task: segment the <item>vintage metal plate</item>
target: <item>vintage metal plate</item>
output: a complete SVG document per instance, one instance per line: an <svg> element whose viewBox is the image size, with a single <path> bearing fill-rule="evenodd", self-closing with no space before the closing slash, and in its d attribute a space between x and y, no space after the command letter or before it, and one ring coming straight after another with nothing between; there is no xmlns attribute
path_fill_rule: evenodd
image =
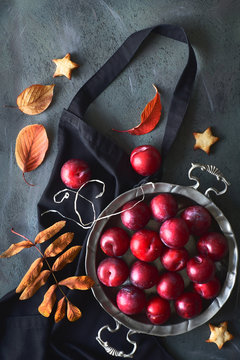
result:
<svg viewBox="0 0 240 360"><path fill-rule="evenodd" d="M186 207L196 203L205 207L212 215L214 222L212 230L221 231L228 240L229 249L229 253L227 258L220 262L216 263L217 271L218 276L222 283L221 293L212 301L203 301L204 309L200 315L190 320L185 320L174 314L174 308L172 303L173 314L168 322L162 325L154 325L149 322L145 315L141 314L133 316L128 316L119 311L116 304L115 299L116 294L119 289L106 287L99 282L96 273L97 266L105 256L99 246L99 239L105 227L116 226L121 226L120 216L115 216L97 221L93 227L88 238L86 258L86 271L88 275L92 277L95 282L92 292L97 300L106 312L116 320L130 329L139 332L157 336L167 336L181 334L191 330L203 324L211 319L219 310L228 299L235 283L237 271L238 251L235 237L229 222L218 207L209 198L193 188L189 187L160 182L158 183L148 183L124 193L118 197L108 205L100 215L99 218L112 214L120 210L123 205L127 202L134 199L140 199L144 191L145 196L145 201L149 202L151 198L159 193L171 193L177 196L180 210ZM190 239L186 246L191 256L194 252L195 243L194 239ZM123 257L126 262L130 265L135 259L129 250ZM160 228L160 224L154 221L150 221L148 227L156 230ZM185 288L191 285L184 269L181 272L185 282ZM159 260L155 260L155 264L160 271L163 268ZM156 293L155 289L149 289L147 293Z"/></svg>

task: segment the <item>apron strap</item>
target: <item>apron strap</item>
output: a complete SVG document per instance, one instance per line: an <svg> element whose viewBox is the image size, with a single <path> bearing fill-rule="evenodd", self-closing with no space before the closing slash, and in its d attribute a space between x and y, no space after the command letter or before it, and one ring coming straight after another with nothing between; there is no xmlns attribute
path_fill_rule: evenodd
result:
<svg viewBox="0 0 240 360"><path fill-rule="evenodd" d="M129 36L119 49L113 55L82 87L74 97L68 109L72 113L81 118L83 118L88 107L122 71L130 62L141 45L148 35L153 32L187 44L189 50L187 63L173 93L169 110L166 128L162 144L161 154L164 158L174 141L187 109L194 83L197 67L196 59L194 51L183 28L173 25L164 24L138 31Z"/></svg>

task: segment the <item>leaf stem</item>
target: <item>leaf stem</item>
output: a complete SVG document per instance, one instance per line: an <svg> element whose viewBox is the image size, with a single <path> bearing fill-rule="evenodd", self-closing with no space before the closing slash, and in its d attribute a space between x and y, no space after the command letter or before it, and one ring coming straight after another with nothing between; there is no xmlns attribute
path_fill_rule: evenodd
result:
<svg viewBox="0 0 240 360"><path fill-rule="evenodd" d="M25 239L25 240L32 241L30 240L26 237L20 234L13 230L15 229L11 228L11 232Z"/></svg>
<svg viewBox="0 0 240 360"><path fill-rule="evenodd" d="M31 184L26 180L24 172L22 174L24 180L27 185L34 187L36 185L32 184Z"/></svg>
<svg viewBox="0 0 240 360"><path fill-rule="evenodd" d="M3 105L4 108L16 108L14 109L18 108L18 106L8 105Z"/></svg>

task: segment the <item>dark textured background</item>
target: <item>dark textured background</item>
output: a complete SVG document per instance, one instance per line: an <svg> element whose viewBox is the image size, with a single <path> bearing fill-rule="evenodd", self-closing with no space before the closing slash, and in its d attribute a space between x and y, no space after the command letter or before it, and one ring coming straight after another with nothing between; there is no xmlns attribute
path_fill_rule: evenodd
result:
<svg viewBox="0 0 240 360"><path fill-rule="evenodd" d="M163 181L188 185L187 172L192 162L216 165L231 183L228 193L219 198L212 196L214 200L228 218L238 239L240 232L240 197L239 193L240 155L239 141L240 123L240 90L239 56L240 52L240 4L238 0L148 0L108 1L98 0L68 0L62 1L0 0L0 94L1 116L0 158L1 164L0 209L1 242L0 251L4 250L12 243L20 240L10 233L11 227L33 239L37 231L36 205L48 180L56 154L57 126L62 109L67 106L78 89L110 56L131 33L137 30L162 23L178 24L184 27L195 49L198 62L198 73L191 102L177 139L167 159ZM153 35L151 41L142 48L132 63L125 71L95 102L89 109L86 118L89 123L111 138L129 152L138 144L151 144L160 148L167 116L171 94L186 60L186 47L180 43ZM204 340L209 337L208 325L204 325L186 334L162 340L169 351L177 359L240 359L239 336L240 332L237 288L229 301L212 321L215 325L224 320L229 320L229 328L236 338L219 351L214 344L206 344ZM50 147L45 161L38 169L26 176L29 181L38 185L32 188L24 183L14 155L15 140L18 133L24 126L40 122L46 127L50 140ZM25 88L34 83L56 84L53 102L47 111L37 116L28 116L16 109L4 108L3 105L15 105L16 97ZM163 112L161 122L154 131L147 135L139 137L111 132L111 127L126 129L138 124L141 111L154 94L152 83L157 85L162 96ZM0 297L16 286L36 255L31 249L9 259L2 259L0 263ZM71 53L72 59L82 66L74 72L71 81L64 77L52 79L55 67L50 59L63 57L67 52ZM212 127L214 135L219 136L220 140L212 149L210 156L199 150L193 151L194 140L192 131L203 132L208 126ZM212 178L202 175L203 189L212 183Z"/></svg>

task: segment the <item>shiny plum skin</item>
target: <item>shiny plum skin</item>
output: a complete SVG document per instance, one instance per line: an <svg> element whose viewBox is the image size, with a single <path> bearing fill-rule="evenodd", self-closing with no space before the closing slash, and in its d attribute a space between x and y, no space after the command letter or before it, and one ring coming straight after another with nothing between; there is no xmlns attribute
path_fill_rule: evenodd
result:
<svg viewBox="0 0 240 360"><path fill-rule="evenodd" d="M98 278L105 286L112 287L116 287L124 283L128 277L129 273L129 269L126 263L121 259L120 258L108 257L100 262L97 269L97 274Z"/></svg>
<svg viewBox="0 0 240 360"><path fill-rule="evenodd" d="M209 258L203 255L199 255L195 256L189 260L188 260L186 268L187 268L187 274L190 280L194 282L203 283L205 283L209 281L214 277L215 273L215 265L213 261Z"/></svg>
<svg viewBox="0 0 240 360"><path fill-rule="evenodd" d="M170 248L174 248L175 249L181 248L185 246L189 239L189 231L186 222L181 218L172 218L170 219L165 221L160 228L160 237L164 244Z"/></svg>
<svg viewBox="0 0 240 360"><path fill-rule="evenodd" d="M159 295L163 298L167 300L174 300L176 299L183 293L184 289L184 283L183 279L180 274L172 272L164 272L160 277L157 284L157 291Z"/></svg>
<svg viewBox="0 0 240 360"><path fill-rule="evenodd" d="M162 256L161 257L161 262L164 267L169 271L179 271L185 268L188 260L189 259L189 255L186 249L184 248L178 249L174 249L166 248Z"/></svg>
<svg viewBox="0 0 240 360"><path fill-rule="evenodd" d="M162 159L160 154L158 150L154 147L150 145L143 145L135 148L132 152L130 156L130 161L133 168L137 173L143 176L147 176L152 175L160 168Z"/></svg>
<svg viewBox="0 0 240 360"><path fill-rule="evenodd" d="M91 178L91 174L90 169L87 163L81 160L77 159L71 159L66 162L63 165L60 173L61 179L66 186L72 189L77 189L81 186Z"/></svg>
<svg viewBox="0 0 240 360"><path fill-rule="evenodd" d="M145 227L150 219L151 215L151 213L150 209L147 204L143 201L134 206L137 202L136 199L125 204L122 208L121 219L124 226L131 230L137 231Z"/></svg>
<svg viewBox="0 0 240 360"><path fill-rule="evenodd" d="M215 278L206 283L200 284L202 283L194 283L194 290L202 297L206 299L211 299L216 297L219 293L221 288L221 284L218 278L215 277Z"/></svg>
<svg viewBox="0 0 240 360"><path fill-rule="evenodd" d="M157 283L159 276L158 270L154 265L141 261L136 261L132 266L130 270L130 280L133 285L139 288L144 289L148 289L155 285Z"/></svg>
<svg viewBox="0 0 240 360"><path fill-rule="evenodd" d="M160 194L156 196L151 200L150 206L153 216L157 221L162 222L163 222L168 219L176 216L178 210L178 206L177 202L174 197L170 194Z"/></svg>
<svg viewBox="0 0 240 360"><path fill-rule="evenodd" d="M188 226L191 233L192 234L196 236L200 236L207 232L210 226L212 221L210 213L203 207L199 205L194 205L196 206L191 206L184 210L184 211L181 216L184 219Z"/></svg>
<svg viewBox="0 0 240 360"><path fill-rule="evenodd" d="M222 234L215 232L210 232L200 238L197 244L197 249L199 253L207 256L213 260L214 261L218 261L225 257L228 252L228 244L227 240Z"/></svg>
<svg viewBox="0 0 240 360"><path fill-rule="evenodd" d="M156 259L161 255L164 249L164 246L159 237L158 233L152 230L144 229L142 230L137 231L139 232L134 233L130 241L130 248L132 253L137 259L148 262L154 261Z"/></svg>
<svg viewBox="0 0 240 360"><path fill-rule="evenodd" d="M131 315L139 313L143 310L146 304L146 297L144 291L132 285L127 285L123 287L122 287L117 294L116 300L118 308L124 313L128 315Z"/></svg>
<svg viewBox="0 0 240 360"><path fill-rule="evenodd" d="M185 319L190 319L196 316L201 313L202 307L202 301L200 295L196 293L192 292L186 292L179 296L179 297L175 302L175 307L177 314Z"/></svg>
<svg viewBox="0 0 240 360"><path fill-rule="evenodd" d="M165 323L170 317L171 313L170 304L167 300L163 299L158 296L155 296L148 301L146 308L146 312L147 316L151 323L158 325Z"/></svg>
<svg viewBox="0 0 240 360"><path fill-rule="evenodd" d="M130 241L130 239L127 233L122 228L118 227L114 227L107 229L102 235L100 239L100 246L102 250L106 255L111 256L121 256L126 253L129 247Z"/></svg>

